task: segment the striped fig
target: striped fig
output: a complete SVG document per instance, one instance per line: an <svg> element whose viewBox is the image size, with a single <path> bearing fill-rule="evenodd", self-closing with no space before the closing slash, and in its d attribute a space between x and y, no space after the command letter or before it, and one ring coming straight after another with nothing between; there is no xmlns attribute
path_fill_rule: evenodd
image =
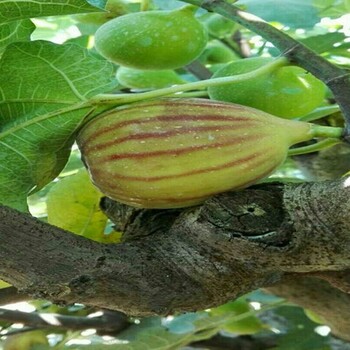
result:
<svg viewBox="0 0 350 350"><path fill-rule="evenodd" d="M148 208L169 208L184 207L199 204L212 195L229 190L244 188L271 174L286 158L288 149L293 144L313 138L312 124L291 120L282 119L249 107L222 102L199 99L165 99L132 104L105 113L86 124L79 133L77 142L94 183L105 194L113 199L134 206Z"/></svg>

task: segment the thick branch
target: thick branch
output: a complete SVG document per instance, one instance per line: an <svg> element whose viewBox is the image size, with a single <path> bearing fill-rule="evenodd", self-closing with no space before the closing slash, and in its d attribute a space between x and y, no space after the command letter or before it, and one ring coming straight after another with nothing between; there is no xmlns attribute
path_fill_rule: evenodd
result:
<svg viewBox="0 0 350 350"><path fill-rule="evenodd" d="M198 310L223 303L242 294L261 287L268 287L279 281L286 273L303 273L345 270L350 266L350 224L348 217L350 206L350 189L344 180L335 182L289 186L266 185L237 192L221 194L209 200L201 206L182 210L135 210L113 202L107 211L117 216L118 225L123 227L126 242L118 245L100 244L72 234L5 207L0 208L0 237L2 244L0 255L0 277L21 290L36 297L67 303L77 302L104 308L120 310L128 314L141 315L157 314L162 315L177 312ZM332 281L341 289L343 280Z"/></svg>
<svg viewBox="0 0 350 350"><path fill-rule="evenodd" d="M301 43L264 21L260 18L244 11L224 0L181 0L184 2L199 6L209 11L215 12L240 24L250 30L260 35L281 51L281 53L291 61L296 63L314 75L321 80L332 90L335 99L339 105L346 120L346 128L344 137L348 141L350 133L350 99L347 97L350 96L350 73L344 69L334 65Z"/></svg>

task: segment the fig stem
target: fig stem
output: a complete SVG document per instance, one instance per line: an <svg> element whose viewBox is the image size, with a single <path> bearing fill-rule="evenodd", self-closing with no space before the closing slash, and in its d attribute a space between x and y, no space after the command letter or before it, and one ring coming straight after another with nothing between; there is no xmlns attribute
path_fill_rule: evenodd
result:
<svg viewBox="0 0 350 350"><path fill-rule="evenodd" d="M339 139L333 138L330 138L323 140L313 144L306 146L293 148L288 151L288 156L292 156L299 155L316 152L333 146L341 142Z"/></svg>
<svg viewBox="0 0 350 350"><path fill-rule="evenodd" d="M311 126L311 133L315 138L320 137L337 139L341 139L344 133L344 128L339 127L321 126L323 125L314 124L310 124Z"/></svg>
<svg viewBox="0 0 350 350"><path fill-rule="evenodd" d="M279 57L269 63L250 72L228 77L213 78L170 87L146 92L131 94L101 94L94 97L89 100L89 103L94 105L109 104L115 105L126 104L133 102L142 101L146 99L152 99L177 93L176 97L181 97L179 93L191 90L203 90L210 86L217 86L250 80L250 79L255 78L260 75L264 75L275 70L280 67L290 64L287 58L283 57Z"/></svg>

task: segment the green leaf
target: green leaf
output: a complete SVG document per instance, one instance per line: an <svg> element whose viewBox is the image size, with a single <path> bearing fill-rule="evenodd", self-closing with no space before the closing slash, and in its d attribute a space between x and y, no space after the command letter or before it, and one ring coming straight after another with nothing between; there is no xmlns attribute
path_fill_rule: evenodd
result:
<svg viewBox="0 0 350 350"><path fill-rule="evenodd" d="M48 42L38 41L27 43L18 43L9 45L4 53L0 62L0 81L4 83L0 87L0 203L22 210L26 210L26 195L38 190L57 176L64 166L69 155L71 146L74 140L74 133L82 120L86 115L93 112L94 108L83 105L88 97L110 90L117 84L113 76L113 66L108 62L90 54L87 50L74 44L56 45Z"/></svg>
<svg viewBox="0 0 350 350"><path fill-rule="evenodd" d="M6 288L11 286L11 285L1 280L0 281L0 289Z"/></svg>
<svg viewBox="0 0 350 350"><path fill-rule="evenodd" d="M302 39L299 41L313 50L318 53L322 53L331 52L336 49L335 44L338 44L343 42L346 37L343 33L339 33L338 32L334 33L329 33L321 35L313 36L311 36L305 39Z"/></svg>
<svg viewBox="0 0 350 350"><path fill-rule="evenodd" d="M262 18L266 21L273 22L279 22L291 28L312 28L319 20L316 9L313 5L313 0L267 0L263 1L259 0L239 0L236 5L245 5L246 11L256 15Z"/></svg>
<svg viewBox="0 0 350 350"><path fill-rule="evenodd" d="M349 0L313 0L313 6L317 9L319 17L330 17L332 18L341 16L348 13L350 9L349 2Z"/></svg>
<svg viewBox="0 0 350 350"><path fill-rule="evenodd" d="M0 2L0 23L4 23L22 19L26 19L35 17L52 16L80 13L89 12L95 12L99 11L99 8L94 7L84 0L28 0L17 1L9 0L4 0ZM103 9L105 1L92 2Z"/></svg>
<svg viewBox="0 0 350 350"><path fill-rule="evenodd" d="M20 21L15 21L3 24L0 24L0 54L5 49L7 45L13 42L22 41L30 41L30 34L35 30L35 25L29 20L18 20Z"/></svg>
<svg viewBox="0 0 350 350"><path fill-rule="evenodd" d="M315 329L318 325L310 320L304 313L303 309L296 307L286 306L278 308L274 311L277 315L284 317L288 323L289 327L288 332L280 336L278 343L278 350L330 350L328 343L329 337L322 336L316 333Z"/></svg>
<svg viewBox="0 0 350 350"><path fill-rule="evenodd" d="M107 222L107 218L101 210L99 206L100 199L102 195L92 184L87 172L84 169L73 175L65 177L57 182L50 191L47 198L47 204L48 222L54 225L83 236L87 238L106 243L109 242L118 242L120 238L120 234L115 234L105 235L104 232Z"/></svg>

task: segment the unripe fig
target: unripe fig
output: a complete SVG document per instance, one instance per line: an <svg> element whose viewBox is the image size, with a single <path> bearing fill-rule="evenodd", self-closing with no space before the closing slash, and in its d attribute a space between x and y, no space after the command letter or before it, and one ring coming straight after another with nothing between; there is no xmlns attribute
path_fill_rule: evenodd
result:
<svg viewBox="0 0 350 350"><path fill-rule="evenodd" d="M207 29L209 34L217 38L223 38L228 36L231 35L238 26L236 22L230 20L216 13L206 13L205 15L200 18Z"/></svg>
<svg viewBox="0 0 350 350"><path fill-rule="evenodd" d="M79 133L77 141L93 181L100 191L113 199L133 206L149 208L169 208L184 207L199 204L212 195L229 190L244 188L271 174L285 159L289 147L296 143L311 139L313 135L311 124L278 118L261 111L244 106L201 99L165 99L133 104L107 112L86 124Z"/></svg>
<svg viewBox="0 0 350 350"><path fill-rule="evenodd" d="M123 66L140 69L173 69L186 65L198 57L204 48L207 42L207 33L203 25L194 17L194 8L191 6L186 6L182 8L170 11L150 11L131 13L112 20L101 26L95 33L95 46L97 51L108 60Z"/></svg>
<svg viewBox="0 0 350 350"><path fill-rule="evenodd" d="M214 40L208 43L208 44L198 59L198 60L204 64L208 64L211 65L221 63L225 63L239 59L239 57L227 46L221 42L217 40Z"/></svg>
<svg viewBox="0 0 350 350"><path fill-rule="evenodd" d="M297 118L309 113L314 109L320 106L324 100L326 89L324 84L310 73L297 66L283 66L255 77L248 80L220 86L213 86L208 88L209 95L211 99L241 104L256 108L271 114L285 118ZM255 57L253 58L241 59L227 64L214 73L213 78L217 78L242 74L250 72L272 62L275 58L263 57Z"/></svg>

